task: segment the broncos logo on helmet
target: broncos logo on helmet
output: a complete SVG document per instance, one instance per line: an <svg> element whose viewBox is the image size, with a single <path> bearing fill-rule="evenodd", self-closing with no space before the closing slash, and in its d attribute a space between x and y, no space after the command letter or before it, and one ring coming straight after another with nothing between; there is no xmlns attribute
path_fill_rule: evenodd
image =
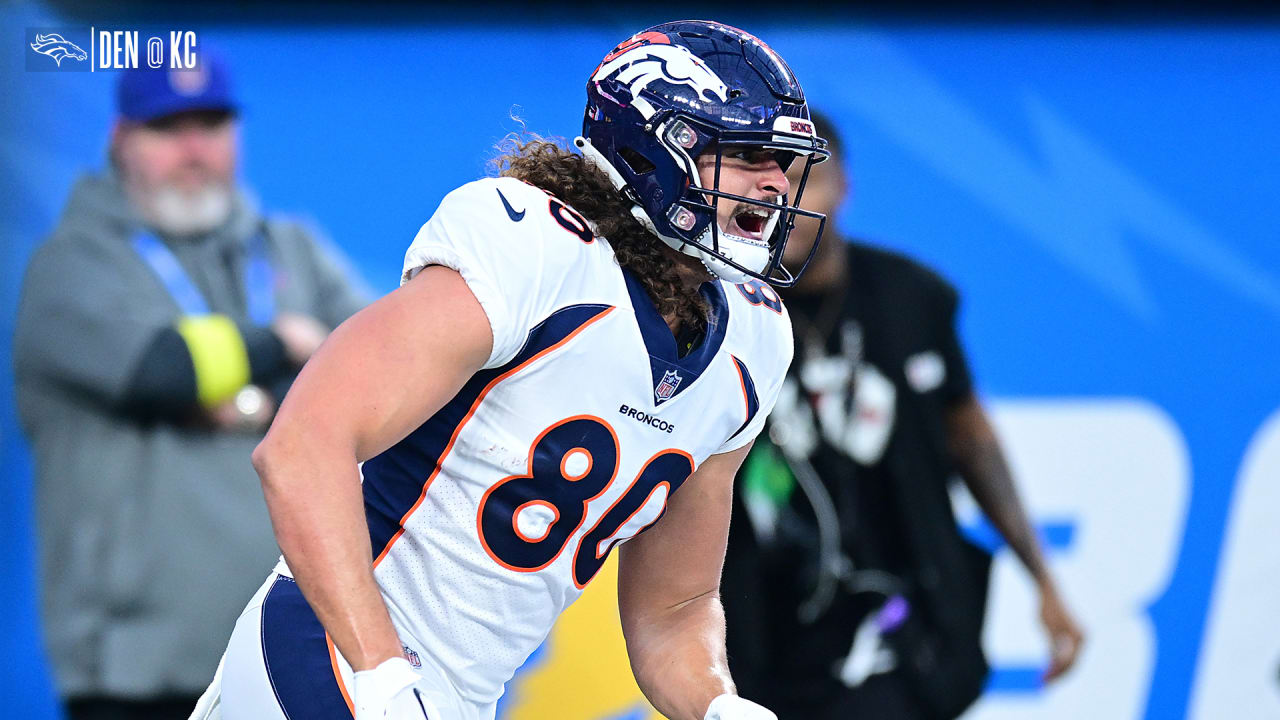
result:
<svg viewBox="0 0 1280 720"><path fill-rule="evenodd" d="M583 135L574 141L588 161L605 172L621 194L632 203L632 215L671 248L698 259L717 277L736 284L755 279L779 286L793 285L808 259L794 272L782 265L783 252L796 216L818 219L820 237L826 217L798 207L810 166L827 158L826 141L816 135L800 85L781 57L758 38L737 28L709 21L688 20L659 24L629 38L607 54L588 80ZM722 191L718 184L720 164L724 155L744 148L771 153L783 171L796 159L803 159L804 170L793 194L764 200ZM764 225L749 236L719 229L717 215L720 202L732 203L754 219L765 218ZM714 157L716 181L704 186L696 165L701 156ZM816 239L809 253L810 260L817 247Z"/></svg>
<svg viewBox="0 0 1280 720"><path fill-rule="evenodd" d="M60 68L61 59L69 58L81 61L87 59L87 54L83 49L56 33L37 34L34 42L29 45L35 52L52 57Z"/></svg>
<svg viewBox="0 0 1280 720"><path fill-rule="evenodd" d="M685 85L693 89L703 99L724 102L728 100L728 88L721 78L700 59L684 47L670 44L641 44L626 50L612 59L602 63L591 78L594 83L606 80L616 81L630 90L632 102L648 116L654 111L652 105L642 99L640 93L655 81L662 81L674 85Z"/></svg>

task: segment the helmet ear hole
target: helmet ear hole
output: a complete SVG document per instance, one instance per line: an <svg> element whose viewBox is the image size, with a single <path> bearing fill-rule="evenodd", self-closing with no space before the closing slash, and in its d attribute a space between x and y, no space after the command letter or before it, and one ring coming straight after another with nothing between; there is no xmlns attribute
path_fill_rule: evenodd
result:
<svg viewBox="0 0 1280 720"><path fill-rule="evenodd" d="M652 172L656 169L656 165L643 155L632 148L626 147L618 149L618 155L626 164L632 172L637 175L642 175Z"/></svg>

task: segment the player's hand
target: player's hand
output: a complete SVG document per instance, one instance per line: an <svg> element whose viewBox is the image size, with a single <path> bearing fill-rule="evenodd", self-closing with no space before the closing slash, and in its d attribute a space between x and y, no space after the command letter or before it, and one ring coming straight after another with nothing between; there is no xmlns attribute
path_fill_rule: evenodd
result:
<svg viewBox="0 0 1280 720"><path fill-rule="evenodd" d="M329 334L328 328L311 316L299 313L281 312L273 321L271 328L280 340L290 361L296 365L303 365L320 346Z"/></svg>
<svg viewBox="0 0 1280 720"><path fill-rule="evenodd" d="M422 679L402 656L387 660L371 670L359 671L354 674L353 693L352 700L355 707L355 720L445 720L436 707L418 685Z"/></svg>
<svg viewBox="0 0 1280 720"><path fill-rule="evenodd" d="M1051 655L1050 664L1043 678L1046 683L1052 682L1068 671L1076 661L1084 640L1083 632L1066 607L1052 582L1045 582L1040 589L1041 602L1040 615L1042 624L1048 637Z"/></svg>
<svg viewBox="0 0 1280 720"><path fill-rule="evenodd" d="M704 720L777 720L777 716L769 710L758 704L732 694L723 694L716 697L708 707Z"/></svg>

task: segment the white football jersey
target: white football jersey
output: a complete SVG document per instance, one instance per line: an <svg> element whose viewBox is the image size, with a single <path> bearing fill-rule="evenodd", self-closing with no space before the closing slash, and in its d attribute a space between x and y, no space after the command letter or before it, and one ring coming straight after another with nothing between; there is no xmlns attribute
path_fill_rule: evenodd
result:
<svg viewBox="0 0 1280 720"><path fill-rule="evenodd" d="M513 178L474 181L450 193L407 250L403 279L432 264L457 269L483 308L492 327L493 351L487 363L446 406L399 444L363 464L364 494L378 582L405 646L433 657L466 699L483 704L499 698L504 684L547 635L556 617L579 596L614 546L653 525L686 478L710 455L740 448L755 437L773 405L793 352L790 321L775 291L763 284L706 283L704 290L712 311L702 343L683 358L669 329L638 282L620 268L606 239L595 238L580 214L539 189Z"/></svg>

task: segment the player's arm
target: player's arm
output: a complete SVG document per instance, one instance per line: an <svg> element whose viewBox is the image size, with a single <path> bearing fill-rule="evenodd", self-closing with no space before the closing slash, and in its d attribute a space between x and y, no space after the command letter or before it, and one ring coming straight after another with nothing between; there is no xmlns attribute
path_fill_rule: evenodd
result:
<svg viewBox="0 0 1280 720"><path fill-rule="evenodd" d="M636 680L647 698L664 716L676 720L701 720L708 715L708 707L717 696L735 694L725 655L725 626L719 588L731 514L733 479L751 445L743 448L709 457L670 500L665 516L647 532L622 545L619 552L619 610L630 661ZM773 718L769 711L733 697L739 711L713 717Z"/></svg>
<svg viewBox="0 0 1280 720"><path fill-rule="evenodd" d="M279 545L303 593L342 654L358 672L401 654L401 646L373 577L371 549L357 464L396 444L444 405L488 358L493 338L485 313L457 271L437 266L425 269L412 280L352 317L334 332L297 377L268 434L253 454Z"/></svg>
<svg viewBox="0 0 1280 720"><path fill-rule="evenodd" d="M1041 595L1041 619L1051 639L1051 662L1045 680L1053 680L1068 670L1074 662L1083 641L1083 634L1062 600L1045 562L1037 539L1020 500L1007 463L986 413L975 395L971 391L949 410L946 421L949 449L962 478L984 513L992 522L1022 562L1036 583Z"/></svg>

